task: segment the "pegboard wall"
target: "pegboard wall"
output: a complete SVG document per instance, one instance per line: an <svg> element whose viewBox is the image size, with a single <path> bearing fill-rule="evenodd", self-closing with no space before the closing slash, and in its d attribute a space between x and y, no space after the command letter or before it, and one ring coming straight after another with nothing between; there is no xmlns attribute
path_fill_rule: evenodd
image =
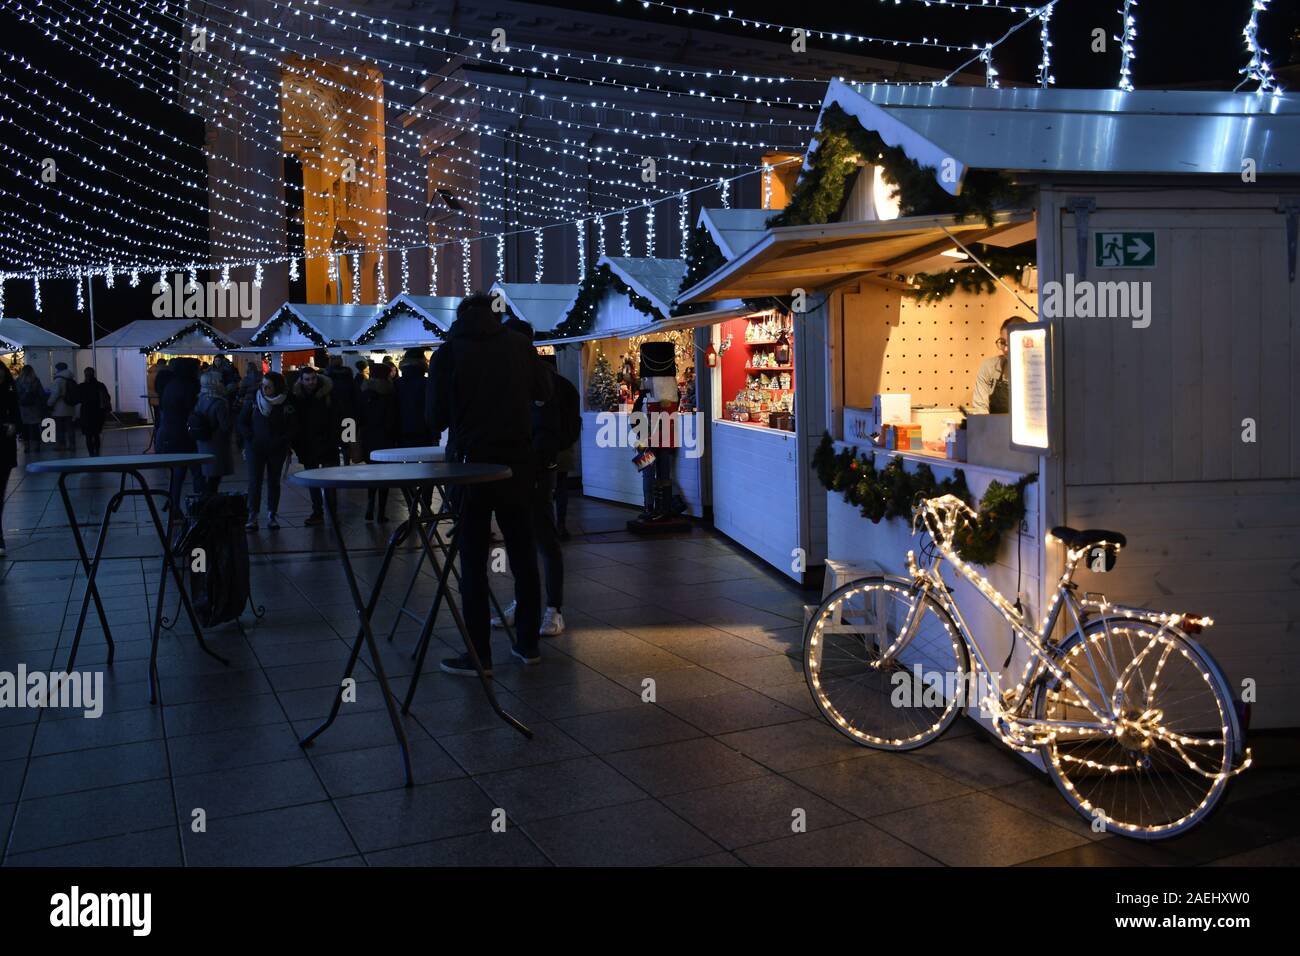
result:
<svg viewBox="0 0 1300 956"><path fill-rule="evenodd" d="M1033 315L1010 293L1000 288L995 293L976 295L959 291L936 303L922 303L909 296L864 286L860 292L844 295L845 404L869 408L875 393L910 392L913 405L952 407L970 404L978 365L996 352L995 342L1003 319L1014 314L1033 322ZM1021 296L1032 303L1034 294L1021 290Z"/></svg>

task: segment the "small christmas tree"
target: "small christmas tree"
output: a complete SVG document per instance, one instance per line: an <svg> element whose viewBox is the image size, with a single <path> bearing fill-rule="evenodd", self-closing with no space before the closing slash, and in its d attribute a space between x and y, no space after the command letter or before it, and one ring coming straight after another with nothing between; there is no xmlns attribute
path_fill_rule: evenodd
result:
<svg viewBox="0 0 1300 956"><path fill-rule="evenodd" d="M613 410L618 404L619 389L615 381L611 365L603 352L599 352L596 357L587 391L587 402L589 409L600 412Z"/></svg>

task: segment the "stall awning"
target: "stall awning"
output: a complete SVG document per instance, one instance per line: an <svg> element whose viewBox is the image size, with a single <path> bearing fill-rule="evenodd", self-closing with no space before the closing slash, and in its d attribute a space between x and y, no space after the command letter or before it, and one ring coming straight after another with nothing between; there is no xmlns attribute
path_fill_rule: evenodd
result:
<svg viewBox="0 0 1300 956"><path fill-rule="evenodd" d="M982 219L958 223L952 215L911 217L877 222L851 222L769 228L753 246L679 296L678 303L770 296L787 296L796 288L819 293L877 273L905 273L944 251L957 248L949 233L966 242L989 242L1032 221L1031 211L1010 211L996 214L991 227Z"/></svg>
<svg viewBox="0 0 1300 956"><path fill-rule="evenodd" d="M500 291L512 313L533 326L535 332L540 335L551 331L564 320L579 292L579 286L575 283L515 283L495 282L492 288Z"/></svg>
<svg viewBox="0 0 1300 956"><path fill-rule="evenodd" d="M348 344L372 323L381 308L376 305L285 303L249 337L247 351L296 351L308 348ZM298 334L288 331L287 326L296 329Z"/></svg>
<svg viewBox="0 0 1300 956"><path fill-rule="evenodd" d="M18 318L2 317L0 321L0 350L15 351L40 348L47 349L75 349L79 347L76 343L48 331L34 324Z"/></svg>
<svg viewBox="0 0 1300 956"><path fill-rule="evenodd" d="M742 304L679 316L649 323L630 334L638 336L703 327L753 314L754 310Z"/></svg>

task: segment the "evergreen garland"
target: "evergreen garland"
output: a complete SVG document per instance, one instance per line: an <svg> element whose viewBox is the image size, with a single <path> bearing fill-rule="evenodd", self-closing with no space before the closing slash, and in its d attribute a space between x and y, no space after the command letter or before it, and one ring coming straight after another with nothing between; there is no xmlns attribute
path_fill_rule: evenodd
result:
<svg viewBox="0 0 1300 956"><path fill-rule="evenodd" d="M817 149L808 156L808 169L800 176L788 206L767 222L768 227L827 223L840 216L860 160L882 165L885 181L896 187L902 216L953 214L959 222L978 216L991 226L995 211L1008 205L1023 205L1028 195L999 170L968 170L960 196L950 195L936 183L934 167L923 166L908 157L901 147L888 146L876 131L864 129L858 121L833 102L823 112L817 135Z"/></svg>
<svg viewBox="0 0 1300 956"><path fill-rule="evenodd" d="M873 455L859 455L852 446L836 453L831 435L826 432L811 461L819 479L827 491L840 492L846 502L859 508L862 515L875 523L885 518L911 518L914 502L951 493L971 505L972 501L963 470L957 469L951 478L937 481L930 467L922 462L913 473L907 471L901 456L894 456L883 469L876 469ZM979 503L977 520L961 522L954 534L954 549L963 560L973 564L988 565L995 560L1003 533L1018 526L1025 513L1024 494L1026 486L1037 479L1037 474L1027 474L1010 486L993 480Z"/></svg>
<svg viewBox="0 0 1300 956"><path fill-rule="evenodd" d="M606 291L611 290L627 296L632 306L652 320L661 320L666 318L648 298L639 294L619 278L607 264L601 264L587 273L580 286L574 304L565 318L546 338L562 338L585 334L591 330L599 304Z"/></svg>
<svg viewBox="0 0 1300 956"><path fill-rule="evenodd" d="M978 263L940 272L915 274L912 278L913 286L906 293L923 301L940 301L959 289L972 294L993 294L999 286ZM972 245L972 250L998 277L1019 280L1025 267L1034 264L1036 239L1010 249L979 244Z"/></svg>
<svg viewBox="0 0 1300 956"><path fill-rule="evenodd" d="M225 350L234 350L240 348L240 345L218 334L205 323L201 322L195 322L182 328L167 338L149 347L140 349L141 354L150 354L160 351L166 351L171 346L195 332L199 333L217 348Z"/></svg>
<svg viewBox="0 0 1300 956"><path fill-rule="evenodd" d="M363 345L372 341L375 337L396 315L409 314L417 318L436 340L442 340L444 336L443 331L425 317L418 313L405 303L399 302L384 309L373 324L353 341L352 345Z"/></svg>
<svg viewBox="0 0 1300 956"><path fill-rule="evenodd" d="M334 343L327 342L325 338L300 319L289 308L284 307L254 336L249 341L249 345L255 347L268 344L276 331L287 322L291 322L318 348L325 348Z"/></svg>
<svg viewBox="0 0 1300 956"><path fill-rule="evenodd" d="M727 259L707 228L699 224L694 230L689 238L686 258L686 271L679 289L679 293L684 292L726 264ZM677 315L685 315L698 313L713 308L715 304L708 302L698 302L678 306L673 313Z"/></svg>

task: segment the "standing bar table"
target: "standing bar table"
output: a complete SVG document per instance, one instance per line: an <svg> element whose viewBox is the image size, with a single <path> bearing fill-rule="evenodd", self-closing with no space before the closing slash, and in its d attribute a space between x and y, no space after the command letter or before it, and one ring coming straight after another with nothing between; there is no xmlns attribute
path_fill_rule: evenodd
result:
<svg viewBox="0 0 1300 956"><path fill-rule="evenodd" d="M447 490L439 488L439 511L431 511L425 505L424 495L417 496L420 512L410 514L400 530L399 546L413 528L413 521L422 521L432 534L433 542L447 561L449 557L449 542L444 540L439 529L439 524L455 521ZM422 637L426 626L431 631L430 619L436 620L440 600L445 598L450 605L452 599L449 592L440 590L430 613L422 617L409 607L410 597L419 578L426 556L422 548L387 637L388 642L392 642L402 618L406 617L420 624ZM374 463L436 463L445 461L445 448L438 446L379 448L369 454ZM514 640L513 628L508 622L495 593L489 588L489 600L512 644ZM460 582L459 575L453 566L450 574L459 588ZM408 712L411 696L409 692L403 707L403 713ZM412 659L418 655L422 640L412 650Z"/></svg>
<svg viewBox="0 0 1300 956"><path fill-rule="evenodd" d="M167 578L171 574L200 647L205 653L225 664L229 662L208 647L173 556L168 535L153 499L156 495L169 500L169 492L150 488L143 471L166 469L173 473L214 461L211 454L179 453L73 458L33 462L26 466L31 474L57 474L59 491L71 529L80 562L87 575L87 584L66 669L70 673L74 666L90 604L93 600L108 648L106 666L112 666L115 647L96 581L107 538L111 517L127 497L141 497L147 505L163 554L152 628L149 674L150 703L157 701L157 655ZM88 555L67 486L69 475L115 474L120 477L119 490L113 495L105 509L93 558ZM133 478L137 487L128 487L127 478Z"/></svg>
<svg viewBox="0 0 1300 956"><path fill-rule="evenodd" d="M390 536L381 565L368 599L363 600L338 517L336 492L341 489L397 488L402 492L410 515L418 514L417 499L422 488L436 487L448 502L448 488L508 479L511 470L503 465L459 463L395 463L328 467L297 472L289 480L303 487L322 489L325 506L359 622L345 669L327 718L299 743L306 748L335 721L341 708L345 682L353 675L363 643L368 649L401 752L407 786L414 785L407 736L375 642L371 622L397 547L413 527L420 539L423 553L439 572L438 601L447 589L448 579L458 545L458 511L451 505L452 535L445 562L440 562L424 521L409 519ZM502 720L530 739L533 732L501 707L458 608L449 599L448 606L490 705ZM402 710L407 712L428 645L423 636L430 634L436 611L426 619L416 669Z"/></svg>

